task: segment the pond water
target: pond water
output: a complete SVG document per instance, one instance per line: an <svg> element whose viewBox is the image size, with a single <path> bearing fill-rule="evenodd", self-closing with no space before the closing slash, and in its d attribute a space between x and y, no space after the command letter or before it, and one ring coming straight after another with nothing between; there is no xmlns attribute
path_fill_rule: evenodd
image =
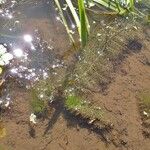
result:
<svg viewBox="0 0 150 150"><path fill-rule="evenodd" d="M54 6L53 1L41 0L35 0L31 1L8 1L0 7L0 43L7 47L9 52L14 55L15 59L11 63L2 78L11 77L16 78L16 80L20 82L20 84L28 88L37 81L41 78L45 79L49 77L51 74L55 74L55 71L49 71L55 68L59 68L64 67L64 63L62 59L63 56L68 50L73 49L72 43L70 42L63 25ZM73 27L72 30L75 30L72 20L68 17L68 23Z"/></svg>
<svg viewBox="0 0 150 150"><path fill-rule="evenodd" d="M75 44L73 45L70 41L65 28L59 16L53 1L49 0L16 0L6 1L4 4L0 5L0 45L3 45L9 53L13 55L13 60L10 61L10 64L3 68L3 72L1 75L1 80L5 83L1 83L0 92L0 105L8 107L14 101L13 97L15 90L17 91L18 87L23 90L23 97L27 95L31 97L29 101L35 100L32 105L39 104L38 111L42 109L43 105L39 100L46 102L57 100L56 103L49 103L55 110L54 114L49 122L45 131L46 132L50 129L57 120L62 112L66 118L73 118L72 121L77 120L74 118L74 112L78 111L78 107L70 113L68 110L64 110L64 94L81 91L81 96L92 99L89 95L93 92L98 93L102 93L106 95L105 91L113 79L113 73L116 73L117 68L129 54L142 52L143 43L139 40L143 38L143 33L148 40L150 37L149 24L141 17L143 12L146 16L149 12L150 8L149 2L141 5L137 4L137 8L142 12L140 17L135 15L134 17L131 15L124 17L118 16L111 14L94 15L89 11L91 27L91 34L89 42L80 54L79 47L79 37L76 32L76 27L72 18L69 14L70 12L65 11L65 14L67 21L75 39ZM98 133L102 132L100 127L107 125L96 124L93 129L92 123L96 120L93 116L97 118L100 113L101 116L101 107L93 107L90 102L84 101L78 104L77 100L77 107L79 104L79 111L77 115L81 114L81 118L88 127ZM15 98L20 99L19 94ZM97 13L100 14L104 9ZM65 116L67 111L68 115L67 117ZM103 139L107 141L107 137ZM123 73L126 74L125 70Z"/></svg>
<svg viewBox="0 0 150 150"><path fill-rule="evenodd" d="M2 80L7 80L7 78L15 79L22 87L29 89L41 80L49 80L52 84L54 88L61 86L63 83L67 66L71 63L70 59L68 63L67 59L74 55L75 49L68 37L68 36L59 16L53 1L45 0L38 0L26 1L23 0L19 1L7 1L1 5L0 10L0 43L8 49L9 53L13 54L14 58L8 66L6 70L2 76ZM97 53L103 55L103 50L102 50L107 42L109 36L111 37L116 32L123 32L119 29L122 27L127 32L129 32L132 26L136 29L138 28L134 22L131 23L132 19L131 20L127 17L126 21L119 17L114 20L114 16L106 17L108 16L95 16L91 15L90 21L93 25L98 24L102 26L102 30L98 31L96 30L92 33L96 40L92 43L88 45L90 45L87 49L91 47L97 51L96 43L94 42L97 40L101 43ZM119 34L117 38L113 40L115 44L109 45L107 49L111 49L112 52L115 46L116 50L116 44L117 42L117 48L121 49L125 42L125 35L120 35L121 37L119 40ZM6 83L2 95L1 101L10 100L9 96L10 87L8 83ZM70 28L72 32L76 32L76 28L73 19L70 17L69 12L65 11L65 15L67 19ZM145 14L149 9L149 5L145 5L137 5ZM77 43L78 43L78 36L75 35ZM109 41L112 40L110 37ZM77 58L80 60L80 57ZM80 67L84 70L84 68Z"/></svg>
<svg viewBox="0 0 150 150"><path fill-rule="evenodd" d="M31 88L34 84L40 80L45 80L49 78L54 81L54 85L58 80L57 86L61 85L64 79L66 68L68 64L67 60L69 55L73 55L75 50L67 35L64 27L59 16L53 1L47 0L38 0L26 1L22 0L20 1L7 1L0 6L0 43L6 47L10 53L14 55L14 58L8 66L5 72L2 76L2 79L10 78L14 79L19 82L20 85L26 88ZM103 27L101 31L94 31L92 36L95 36L97 40L101 43L98 52L99 55L103 53L103 49L105 46L108 37L111 37L116 31L122 32L119 28L124 28L122 29L129 33L131 25L138 30L138 28L134 22L135 20L130 20L127 16L126 21L119 17L114 20L114 16L106 17L108 16L91 16L90 22L94 24L99 24ZM115 47L116 50L116 43L118 43L117 48L121 49L125 41L125 35L121 35L122 37L113 41L115 44L108 47L112 49L111 50ZM75 33L76 29L73 19L70 17L69 12L65 12L70 29ZM149 5L143 4L136 5L146 14L149 10ZM7 92L4 92L5 97L9 100ZM78 44L78 36L75 36L77 42ZM91 42L92 47L96 45ZM83 70L85 69L81 67Z"/></svg>

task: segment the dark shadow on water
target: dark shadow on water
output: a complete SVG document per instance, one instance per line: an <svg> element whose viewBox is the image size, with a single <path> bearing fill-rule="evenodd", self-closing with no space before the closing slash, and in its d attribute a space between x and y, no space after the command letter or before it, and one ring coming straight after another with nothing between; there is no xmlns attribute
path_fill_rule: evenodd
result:
<svg viewBox="0 0 150 150"><path fill-rule="evenodd" d="M78 115L72 112L67 110L64 103L65 98L61 95L63 95L63 91L64 87L67 87L68 80L70 76L70 75L74 69L78 60L78 59L75 54L74 58L74 62L68 67L66 71L66 75L64 80L63 85L58 91L58 94L55 99L49 106L55 109L54 113L50 119L49 118L49 122L44 132L44 135L48 134L49 130L53 130L52 129L60 116L61 115L63 115L64 119L67 121L68 127L73 127L77 129L79 128L77 127L84 128L85 128L89 130L89 132L93 132L97 134L101 139L103 141L107 144L109 143L109 138L107 138L108 133L112 130L110 128L106 126L107 127L102 127L94 125L93 123L88 123L90 122L90 118L88 119L81 115L82 114Z"/></svg>
<svg viewBox="0 0 150 150"><path fill-rule="evenodd" d="M89 132L93 132L97 134L99 138L107 144L110 142L109 137L108 139L108 135L111 131L111 129L106 127L102 127L102 128L97 126L92 123L90 125L89 121L91 120L85 118L84 119L82 115L77 115L65 109L63 110L63 114L64 118L68 121L67 122L68 127L72 128L73 127L77 129L78 132L80 130L79 127L82 128L80 129L84 128L88 129Z"/></svg>
<svg viewBox="0 0 150 150"><path fill-rule="evenodd" d="M51 118L50 118L46 128L44 132L44 135L48 133L48 131L52 129L54 125L57 121L63 111L63 104L62 99L58 98L55 99L57 100L55 100L50 104L51 106L49 107L53 107L55 110Z"/></svg>
<svg viewBox="0 0 150 150"><path fill-rule="evenodd" d="M49 120L48 124L44 132L43 136L47 134L48 134L49 131L52 130L52 129L60 116L61 115L63 115L64 118L67 122L68 127L70 128L72 127L77 129L78 130L79 130L78 127L83 128L85 128L89 130L89 132L93 132L97 134L103 142L104 141L107 145L109 142L109 138L107 138L107 134L111 131L106 127L107 128L101 128L92 124L89 123L90 120L88 119L83 118L83 116L81 115L77 115L73 113L69 112L71 111L66 110L63 102L63 98L58 97L57 100L56 100L52 103L50 107L53 107L55 110L52 116Z"/></svg>
<svg viewBox="0 0 150 150"><path fill-rule="evenodd" d="M137 53L141 51L142 47L142 43L139 41L135 39L129 39L127 45L126 45L128 50L130 50L132 52Z"/></svg>

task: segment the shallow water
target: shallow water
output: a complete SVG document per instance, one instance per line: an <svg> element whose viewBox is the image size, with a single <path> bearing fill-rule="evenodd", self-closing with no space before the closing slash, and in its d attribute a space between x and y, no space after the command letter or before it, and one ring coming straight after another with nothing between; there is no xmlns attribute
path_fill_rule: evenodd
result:
<svg viewBox="0 0 150 150"><path fill-rule="evenodd" d="M65 70L67 64L65 64L63 58L69 55L73 55L74 52L72 44L70 42L65 29L54 6L53 1L45 0L35 0L31 1L12 1L4 4L0 9L0 26L1 24L0 33L0 43L5 44L9 52L13 54L16 50L20 52L11 63L3 77L4 78L8 77L12 77L19 81L23 86L28 88L38 81L42 79L46 79L52 77L59 81L62 80L58 85L62 83ZM106 39L104 38L107 36L113 34L113 30L117 30L112 26L117 26L120 28L124 22L120 22L119 19L114 22L114 16L109 17L101 16L100 19L100 24L102 27L102 33L92 33L98 41L100 37L102 39L101 48ZM72 20L66 12L65 13L70 27L73 27L72 30L75 31L74 24ZM148 7L142 5L144 11L148 11ZM90 17L95 20L95 15ZM92 19L93 26L95 23ZM99 19L95 21L99 23ZM129 25L123 25L127 27ZM123 44L121 41L121 47Z"/></svg>
<svg viewBox="0 0 150 150"><path fill-rule="evenodd" d="M45 79L52 75L57 75L54 70L55 68L59 69L64 67L64 63L61 57L71 48L72 50L72 44L69 40L64 27L60 20L59 16L55 9L53 1L41 0L34 0L32 1L14 1L4 4L0 9L0 42L7 47L8 51L14 55L14 60L8 65L6 73L1 77L5 79L9 77L16 79L23 87L30 88L33 84L42 79ZM3 100L8 96L8 85L5 90ZM72 21L68 19L68 22L72 23ZM17 51L17 54L14 52Z"/></svg>
<svg viewBox="0 0 150 150"><path fill-rule="evenodd" d="M135 77L135 72L130 75L130 65L134 66L135 61L128 64L127 68L121 69L118 74L117 70L120 65L130 55L138 55L144 47L143 40L149 40L150 34L149 26L144 23L142 25L136 21L137 18L111 16L103 15L90 15L91 28L92 33L91 34L90 41L80 54L75 50L70 42L63 24L62 24L52 1L48 0L34 0L30 1L26 1L15 2L13 6L9 3L0 8L0 42L7 47L8 51L14 55L14 58L0 77L6 80L1 87L0 96L0 102L3 101L4 106L10 106L8 112L12 113L9 117L14 119L13 121L6 118L6 122L13 122L18 129L23 123L24 134L19 134L23 131L16 132L8 123L9 128L13 131L9 136L17 136L22 140L21 147L25 140L25 139L29 140L31 150L32 141L37 147L42 143L44 146L45 136L51 138L51 129L54 129L54 135L61 134L55 130L55 128L63 131L64 123L67 133L69 128L65 121L71 122L72 126L78 125L102 136L102 139L107 143L109 140L102 131L103 125L101 120L96 124L93 116L91 106L98 111L102 110L113 123L118 122L118 112L119 114L120 122L122 127L122 117L125 113L128 119L128 112L130 112L130 107L131 103L127 106L128 101L123 96L127 95L126 90L129 90L134 95L140 87L133 83L133 92L130 88L130 85ZM79 94L84 97L83 108L85 103L89 109L83 109L87 111L68 110L63 97L75 91L75 90L79 91ZM44 121L39 118L37 126L32 126L29 120L30 114L34 111L30 103L34 99L36 104L38 99L49 104L44 112ZM113 82L114 74L119 76L119 82L113 89L108 89L108 85ZM72 143L74 143L74 134L77 133L78 144L81 143L78 132L71 130L71 137L73 137ZM72 19L68 17L68 22L73 31L75 31L74 25ZM141 5L143 12L148 12L149 7ZM92 138L92 134L86 133L84 139L88 137ZM115 111L112 114L111 107L112 102ZM107 89L110 90L109 96L107 98ZM125 85L122 90L122 79ZM123 101L124 102L118 105L118 101ZM89 110L91 111L91 115L87 115ZM25 136L25 138L20 138L20 135ZM36 140L41 141L38 145ZM107 125L104 122L104 129ZM42 130L38 134L38 129ZM84 135L84 131L79 133ZM129 87L125 86L129 83ZM113 98L113 94L117 96ZM116 124L120 127L120 123ZM88 139L86 143L90 143ZM134 100L131 96L131 101ZM99 143L99 138L98 141L95 145ZM123 92L124 95L119 94ZM76 38L78 41L78 36ZM121 110L123 106L123 111Z"/></svg>

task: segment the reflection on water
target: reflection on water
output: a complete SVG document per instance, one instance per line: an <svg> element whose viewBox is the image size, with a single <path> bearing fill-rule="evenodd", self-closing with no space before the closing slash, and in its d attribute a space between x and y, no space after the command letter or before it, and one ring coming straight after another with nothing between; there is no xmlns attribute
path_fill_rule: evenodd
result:
<svg viewBox="0 0 150 150"><path fill-rule="evenodd" d="M39 0L25 1L22 0L18 1L6 1L0 8L0 43L6 46L9 52L15 57L8 67L8 69L3 78L10 76L17 79L21 83L28 88L41 79L47 79L50 75L56 73L52 69L64 67L64 62L58 58L62 55L71 47L71 43L70 43L64 27L61 22L55 9L52 1L43 0ZM75 28L75 26L72 27ZM3 97L0 98L3 99Z"/></svg>
<svg viewBox="0 0 150 150"><path fill-rule="evenodd" d="M21 0L17 1L13 0L6 0L6 3L0 6L0 43L6 46L9 52L9 53L13 54L14 58L10 65L9 64L8 69L2 78L10 76L14 78L20 82L23 86L28 88L32 86L35 82L40 80L49 78L52 76L54 82L59 82L63 77L65 71L66 65L62 59L69 56L67 55L73 52L68 50L72 49L71 43L70 43L64 27L55 9L53 1L49 0L31 0L33 1L25 0ZM135 26L133 26L134 23L131 24L129 17L126 17L126 20L121 22L113 17L109 17L98 15L98 19L95 15L90 15L92 21L94 25L99 21L102 31L101 33L96 33L95 38L99 41L106 43L107 37L112 37L115 32L113 28L115 26L120 29L124 23L124 29L129 31L126 25L127 22L130 22L131 26L135 27L135 31L139 29ZM75 31L75 26L73 22L71 17L66 13L65 14L68 18L69 25L72 30ZM103 51L98 47L98 55L102 55ZM144 6L144 11L148 12L148 7ZM122 41L121 37L118 38ZM119 46L119 42L114 42L117 43Z"/></svg>

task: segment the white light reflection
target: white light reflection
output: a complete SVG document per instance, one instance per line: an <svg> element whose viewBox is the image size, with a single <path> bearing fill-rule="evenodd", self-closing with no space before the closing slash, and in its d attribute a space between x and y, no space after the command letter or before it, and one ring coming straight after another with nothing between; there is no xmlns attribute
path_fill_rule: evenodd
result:
<svg viewBox="0 0 150 150"><path fill-rule="evenodd" d="M11 74L17 74L18 73L18 69L17 68L13 68L10 70Z"/></svg>
<svg viewBox="0 0 150 150"><path fill-rule="evenodd" d="M35 47L32 43L31 46L31 50L33 50L33 51L37 49Z"/></svg>
<svg viewBox="0 0 150 150"><path fill-rule="evenodd" d="M71 24L71 28L74 29L76 28L75 24Z"/></svg>
<svg viewBox="0 0 150 150"><path fill-rule="evenodd" d="M33 39L31 35L27 34L23 36L23 38L25 42L30 42L28 43L32 42Z"/></svg>
<svg viewBox="0 0 150 150"><path fill-rule="evenodd" d="M56 16L56 20L60 21L61 20L60 17Z"/></svg>
<svg viewBox="0 0 150 150"><path fill-rule="evenodd" d="M43 79L47 79L48 77L48 73L47 72L43 72Z"/></svg>
<svg viewBox="0 0 150 150"><path fill-rule="evenodd" d="M8 14L8 18L11 19L14 17L10 14Z"/></svg>
<svg viewBox="0 0 150 150"><path fill-rule="evenodd" d="M17 48L13 50L13 52L15 56L20 58L21 57L23 56L23 50L19 48Z"/></svg>
<svg viewBox="0 0 150 150"><path fill-rule="evenodd" d="M4 13L3 12L2 8L1 10L0 8L0 14Z"/></svg>
<svg viewBox="0 0 150 150"><path fill-rule="evenodd" d="M39 97L42 98L45 96L42 94L40 94Z"/></svg>

